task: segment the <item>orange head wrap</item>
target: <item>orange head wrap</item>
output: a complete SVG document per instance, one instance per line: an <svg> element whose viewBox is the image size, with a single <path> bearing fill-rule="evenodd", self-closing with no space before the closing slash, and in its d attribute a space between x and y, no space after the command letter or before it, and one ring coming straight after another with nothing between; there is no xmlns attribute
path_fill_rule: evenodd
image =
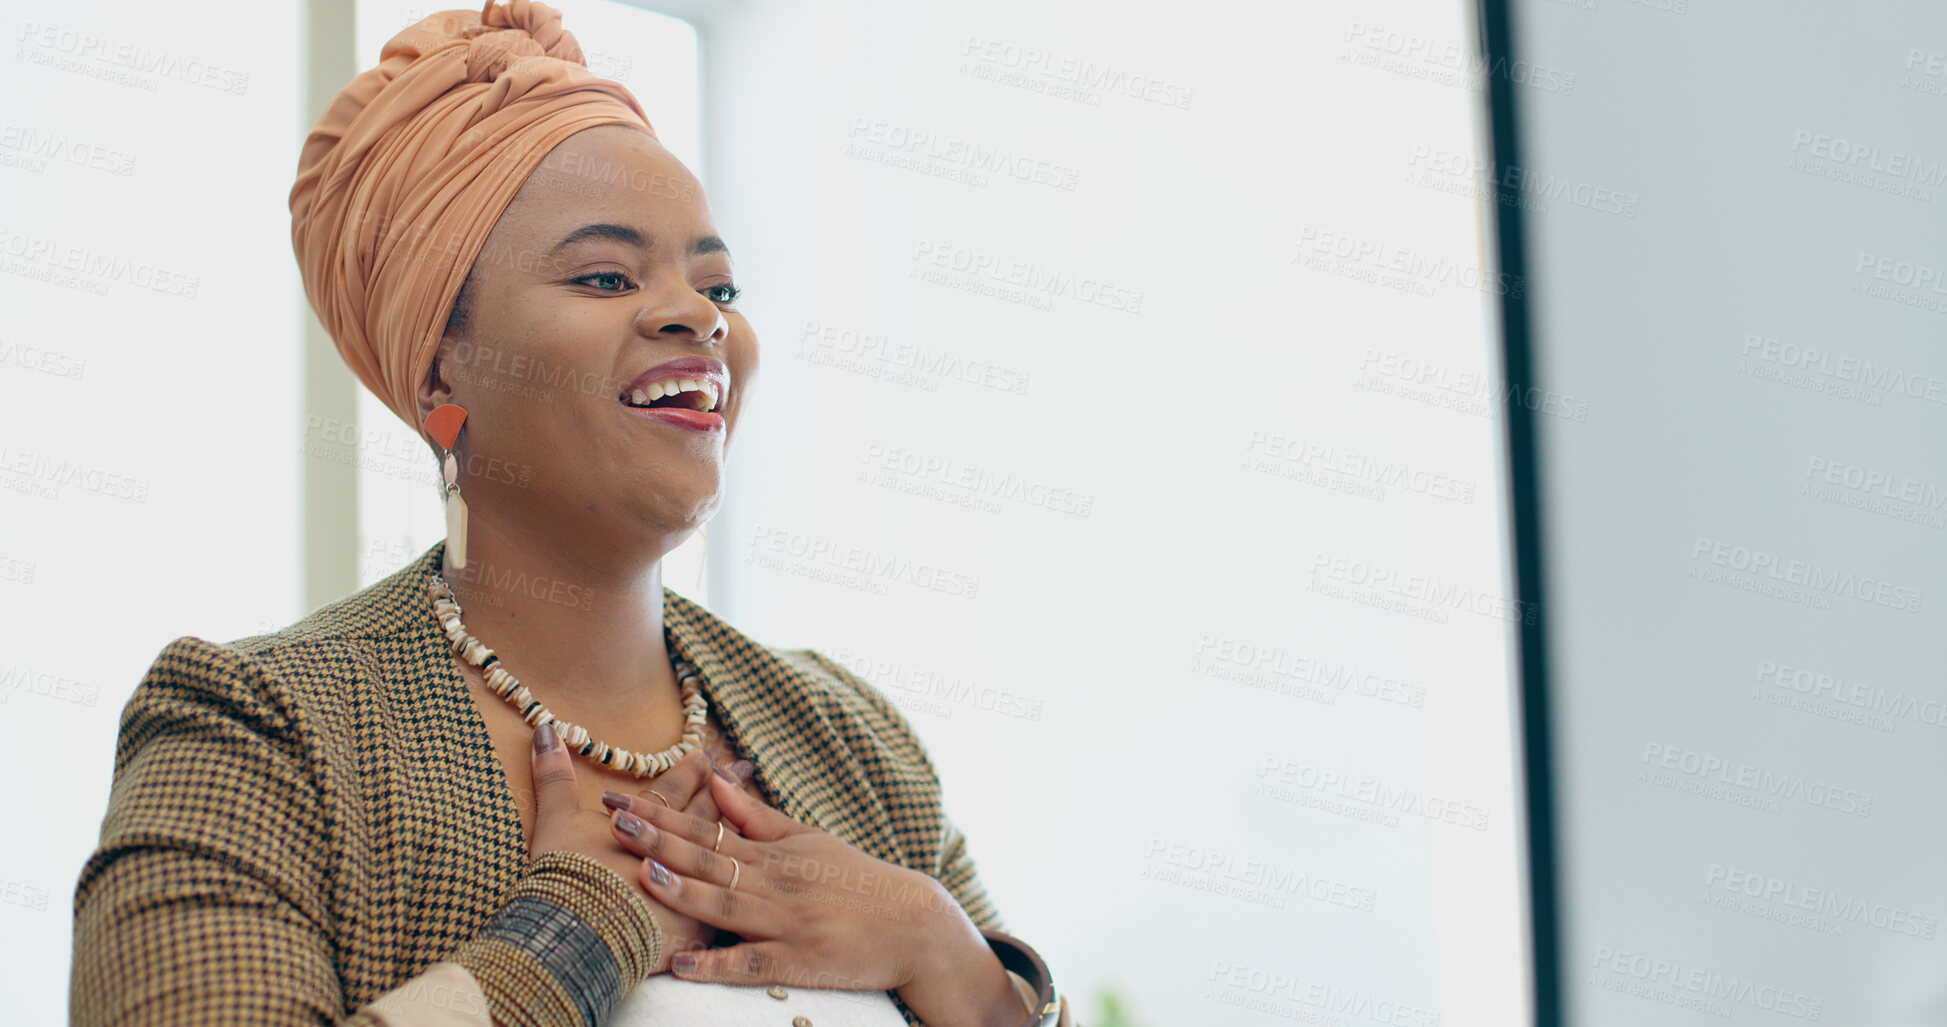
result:
<svg viewBox="0 0 1947 1027"><path fill-rule="evenodd" d="M654 134L643 110L626 87L588 72L578 41L561 27L560 11L532 0L514 0L506 7L488 0L482 11L439 11L401 32L384 46L378 66L360 74L331 101L307 137L290 197L293 244L309 301L353 373L400 417L418 430L416 387L429 371L455 297L498 216L551 149L577 131L601 124L628 124Z"/></svg>

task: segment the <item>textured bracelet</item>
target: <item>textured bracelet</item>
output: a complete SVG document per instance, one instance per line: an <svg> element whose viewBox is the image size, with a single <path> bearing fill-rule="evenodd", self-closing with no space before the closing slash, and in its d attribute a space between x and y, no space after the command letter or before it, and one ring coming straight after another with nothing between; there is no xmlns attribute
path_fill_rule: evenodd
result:
<svg viewBox="0 0 1947 1027"><path fill-rule="evenodd" d="M506 904L454 958L477 978L497 1022L513 1027L600 1027L623 994L646 978L662 953L662 931L649 907L621 876L596 859L577 852L557 851L534 856Z"/></svg>
<svg viewBox="0 0 1947 1027"><path fill-rule="evenodd" d="M1006 970L1021 977L1035 995L1022 1027L1050 1027L1057 1022L1061 1009L1061 1000L1055 989L1051 973L1037 952L1019 939L999 931L983 930L982 935Z"/></svg>

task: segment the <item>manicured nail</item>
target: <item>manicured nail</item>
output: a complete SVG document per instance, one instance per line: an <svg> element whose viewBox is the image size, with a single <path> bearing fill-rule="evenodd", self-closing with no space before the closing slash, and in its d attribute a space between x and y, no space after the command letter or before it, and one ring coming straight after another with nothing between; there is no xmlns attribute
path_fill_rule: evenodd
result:
<svg viewBox="0 0 1947 1027"><path fill-rule="evenodd" d="M697 956L691 952L681 952L672 956L672 970L679 972L693 972L697 965Z"/></svg>
<svg viewBox="0 0 1947 1027"><path fill-rule="evenodd" d="M626 810L630 808L631 803L628 797L613 791L604 791L603 796L603 802L605 806L613 810Z"/></svg>
<svg viewBox="0 0 1947 1027"><path fill-rule="evenodd" d="M551 722L544 722L536 728L534 735L534 747L537 754L551 752L556 746L558 741L556 732Z"/></svg>
<svg viewBox="0 0 1947 1027"><path fill-rule="evenodd" d="M640 838L643 832L644 824L640 819L629 813L623 812L618 815L617 820L618 827L630 836Z"/></svg>
<svg viewBox="0 0 1947 1027"><path fill-rule="evenodd" d="M720 777L730 784L737 784L738 780L729 770L718 764L712 761L712 770Z"/></svg>
<svg viewBox="0 0 1947 1027"><path fill-rule="evenodd" d="M740 780L748 780L754 773L754 765L748 760L738 760L733 766L733 771Z"/></svg>
<svg viewBox="0 0 1947 1027"><path fill-rule="evenodd" d="M671 882L672 876L665 866L651 859L651 878L654 883L666 885ZM691 968L693 968L694 962L693 957ZM680 955L676 958L681 959Z"/></svg>

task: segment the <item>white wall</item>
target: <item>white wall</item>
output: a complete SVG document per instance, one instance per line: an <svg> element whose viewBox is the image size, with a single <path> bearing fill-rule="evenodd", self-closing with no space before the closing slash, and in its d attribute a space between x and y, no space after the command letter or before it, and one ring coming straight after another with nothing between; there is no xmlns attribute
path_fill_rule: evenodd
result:
<svg viewBox="0 0 1947 1027"><path fill-rule="evenodd" d="M715 606L756 638L818 647L854 666L904 707L929 746L1004 916L1043 952L1094 1023L1108 991L1142 1024L1282 1022L1516 1024L1526 1015L1507 692L1509 622L1492 614L1503 582L1496 405L1481 398L1491 377L1472 179L1474 95L1450 68L1469 44L1463 4L1155 5L748 3L705 27L712 202L738 264L764 357L712 543ZM1474 590L1486 615L1432 601L1407 612L1376 606L1428 588ZM1425 701L1417 708L1319 680L1346 671ZM1020 161L1021 175L973 166L994 151ZM1423 816L1443 800L1480 829Z"/></svg>
<svg viewBox="0 0 1947 1027"><path fill-rule="evenodd" d="M10 1023L63 1022L74 886L105 811L120 708L162 646L182 635L232 639L287 622L299 613L298 463L304 430L297 373L302 295L289 241L288 195L299 141L298 7L215 0L186 17L180 9L118 0L97 0L9 13L0 86L0 308L0 750L9 786L0 793L0 813L12 838L0 855L0 984Z"/></svg>

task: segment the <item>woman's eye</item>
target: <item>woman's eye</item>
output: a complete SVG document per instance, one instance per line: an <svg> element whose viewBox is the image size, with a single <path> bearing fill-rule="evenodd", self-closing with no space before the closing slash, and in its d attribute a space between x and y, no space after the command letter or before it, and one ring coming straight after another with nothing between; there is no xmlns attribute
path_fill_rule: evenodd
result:
<svg viewBox="0 0 1947 1027"><path fill-rule="evenodd" d="M593 274L582 276L574 280L578 283L587 282L595 282L601 280L614 280L619 283L616 290L603 288L599 285L595 286L603 291L617 291L628 286L629 281L626 275L618 272L599 272Z"/></svg>
<svg viewBox="0 0 1947 1027"><path fill-rule="evenodd" d="M742 295L742 290L733 284L720 284L707 287L705 292L711 296L713 302L728 304L734 303Z"/></svg>

